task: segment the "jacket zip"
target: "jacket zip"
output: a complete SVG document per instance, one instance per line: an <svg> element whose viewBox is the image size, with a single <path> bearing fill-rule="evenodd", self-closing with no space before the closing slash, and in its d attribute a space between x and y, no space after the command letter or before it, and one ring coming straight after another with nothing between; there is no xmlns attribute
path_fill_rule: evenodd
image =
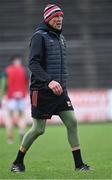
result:
<svg viewBox="0 0 112 180"><path fill-rule="evenodd" d="M61 39L59 39L60 48L61 54L61 73L60 82L62 85L62 48L61 43Z"/></svg>
<svg viewBox="0 0 112 180"><path fill-rule="evenodd" d="M60 80L61 85L62 83L62 52L61 41L60 37L58 37L58 36L55 32L49 31L56 36L58 38L59 42L61 54L61 67Z"/></svg>

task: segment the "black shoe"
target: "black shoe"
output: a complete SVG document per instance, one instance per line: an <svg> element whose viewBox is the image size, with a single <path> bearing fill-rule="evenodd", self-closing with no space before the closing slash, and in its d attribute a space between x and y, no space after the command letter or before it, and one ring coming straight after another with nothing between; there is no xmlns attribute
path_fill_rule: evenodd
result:
<svg viewBox="0 0 112 180"><path fill-rule="evenodd" d="M12 172L24 172L25 171L25 167L24 164L14 164L13 162L11 169Z"/></svg>
<svg viewBox="0 0 112 180"><path fill-rule="evenodd" d="M87 171L92 170L92 168L86 164L83 164L83 165L75 169L77 171Z"/></svg>

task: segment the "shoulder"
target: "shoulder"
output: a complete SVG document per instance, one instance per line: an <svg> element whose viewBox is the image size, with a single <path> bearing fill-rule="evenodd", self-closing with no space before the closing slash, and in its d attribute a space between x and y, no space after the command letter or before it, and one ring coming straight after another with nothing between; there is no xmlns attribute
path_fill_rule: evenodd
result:
<svg viewBox="0 0 112 180"><path fill-rule="evenodd" d="M67 41L66 40L63 34L60 34L60 36L63 40Z"/></svg>
<svg viewBox="0 0 112 180"><path fill-rule="evenodd" d="M40 30L36 31L32 36L31 39L30 44L33 42L42 42L44 40L44 36L46 33L46 32L42 30Z"/></svg>
<svg viewBox="0 0 112 180"><path fill-rule="evenodd" d="M37 30L37 32L36 30L32 36L32 38L39 38L42 37L40 38L45 37L43 36L47 34L47 31L41 30Z"/></svg>
<svg viewBox="0 0 112 180"><path fill-rule="evenodd" d="M5 70L6 72L12 70L13 68L13 66L12 65L8 65Z"/></svg>

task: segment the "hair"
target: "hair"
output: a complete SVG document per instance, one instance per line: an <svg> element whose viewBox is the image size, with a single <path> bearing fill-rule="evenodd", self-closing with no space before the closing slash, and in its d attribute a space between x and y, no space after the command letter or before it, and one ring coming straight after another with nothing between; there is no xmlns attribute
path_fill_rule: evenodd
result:
<svg viewBox="0 0 112 180"><path fill-rule="evenodd" d="M12 56L11 56L9 60L11 64L15 59L22 59L22 56L17 54Z"/></svg>

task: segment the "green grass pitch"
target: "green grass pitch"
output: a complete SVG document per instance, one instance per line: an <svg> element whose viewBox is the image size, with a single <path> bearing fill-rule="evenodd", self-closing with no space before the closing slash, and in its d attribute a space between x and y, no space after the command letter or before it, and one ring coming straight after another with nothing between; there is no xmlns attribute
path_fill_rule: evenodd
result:
<svg viewBox="0 0 112 180"><path fill-rule="evenodd" d="M26 172L24 173L14 173L10 172L10 164L14 159L19 146L18 131L16 127L14 131L15 137L15 143L9 146L6 142L6 136L4 128L0 128L0 179L111 179L112 177L112 123L102 124L79 124L79 131L80 139L82 150L83 157L85 160L85 162L92 166L94 169L93 171L85 172L78 172L74 171L74 165L72 157L71 150L66 137L66 128L62 125L47 125L45 134L38 139L32 146L25 158Z"/></svg>

